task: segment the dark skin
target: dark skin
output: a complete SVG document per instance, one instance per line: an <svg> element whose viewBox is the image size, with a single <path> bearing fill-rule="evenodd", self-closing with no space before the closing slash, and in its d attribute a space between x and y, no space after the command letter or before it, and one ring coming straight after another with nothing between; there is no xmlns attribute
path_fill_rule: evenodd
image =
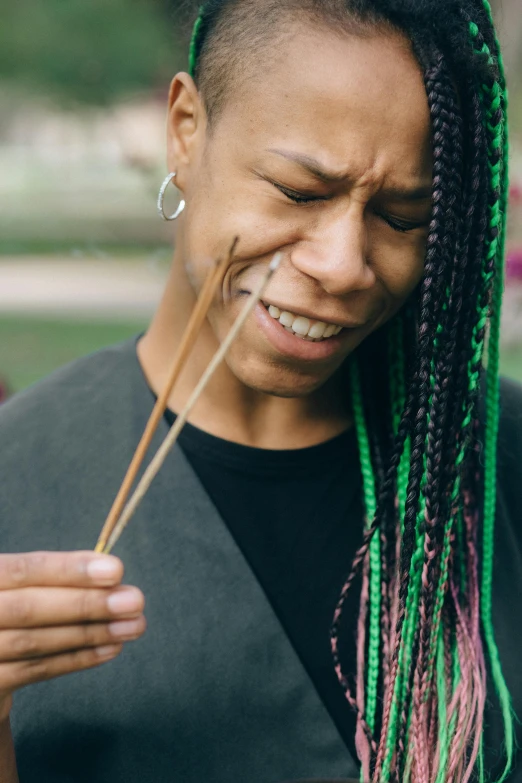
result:
<svg viewBox="0 0 522 783"><path fill-rule="evenodd" d="M192 414L191 422L213 434L244 444L273 449L305 447L326 440L350 426L345 387L338 371L347 357L360 342L401 308L421 279L430 205L432 167L429 112L421 73L406 40L389 32L362 39L302 27L261 77L234 101L230 100L209 131L203 104L189 75L179 73L172 82L169 101L168 164L188 205L179 221L174 262L165 295L149 331L139 346L140 360L153 389L160 390L190 310L208 267L208 260L225 253L234 235L241 236L236 258L225 277L220 296L209 313L209 323L169 404L179 411L217 345L225 335L243 303L276 251L283 251L284 261L263 299L281 309L345 327L328 356L308 355L297 337L294 356L290 345L274 345L260 320L252 318L229 353L227 360Z"/></svg>
<svg viewBox="0 0 522 783"><path fill-rule="evenodd" d="M430 119L421 72L405 39L388 31L360 39L297 23L294 35L258 69L261 76L232 95L211 128L193 80L184 72L172 79L168 111L168 164L188 205L178 224L174 261L165 293L149 331L139 344L139 358L152 389L160 390L211 260L226 252L236 234L241 240L188 366L169 402L174 411L181 408L206 364L276 251L283 252L283 263L264 296L265 304L344 329L336 336L315 344L290 334L261 306L246 326L193 413L190 421L208 432L241 443L269 449L301 448L324 441L351 427L341 368L347 356L372 332L393 316L411 295L421 279L430 207L432 163ZM0 555L0 783L17 783L8 719L13 692L25 685L102 664L116 657L124 644L145 632L144 597L136 588L122 587L123 567L118 558L78 552ZM87 564L105 563L106 574L88 574ZM122 597L119 608L110 603L115 596Z"/></svg>

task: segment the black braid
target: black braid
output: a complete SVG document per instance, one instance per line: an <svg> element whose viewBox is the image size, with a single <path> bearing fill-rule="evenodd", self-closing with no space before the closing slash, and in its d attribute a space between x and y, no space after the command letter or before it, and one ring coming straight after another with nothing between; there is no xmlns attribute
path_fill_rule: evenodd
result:
<svg viewBox="0 0 522 783"><path fill-rule="evenodd" d="M441 55L438 63L426 76L427 93L433 120L434 169L433 182L433 213L427 245L424 282L421 290L417 356L417 366L415 374L416 395L415 420L412 436L411 464L405 515L405 528L401 556L401 568L402 578L399 593L399 616L396 633L400 637L405 608L405 602L409 581L409 566L413 552L423 470L424 450L427 430L431 381L431 369L436 329L451 265L452 257L448 249L447 224L454 205L454 193L445 189L445 178L451 178L451 138L448 132L449 127L445 94L445 66Z"/></svg>

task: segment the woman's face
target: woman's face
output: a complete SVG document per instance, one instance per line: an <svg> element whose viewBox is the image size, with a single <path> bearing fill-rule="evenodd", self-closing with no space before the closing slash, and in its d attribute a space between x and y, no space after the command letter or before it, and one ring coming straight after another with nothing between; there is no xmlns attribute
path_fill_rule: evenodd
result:
<svg viewBox="0 0 522 783"><path fill-rule="evenodd" d="M283 261L260 304L228 355L228 366L240 382L251 388L283 396L304 396L324 384L362 340L396 313L420 282L431 210L432 159L430 118L422 75L406 40L397 34L379 33L366 37L340 36L324 28L300 27L261 67L263 73L230 96L210 131L197 93L186 75L173 80L169 121L169 166L178 172L177 182L188 203L178 229L176 253L196 290L200 289L210 260L225 254L235 236L240 238L234 259L223 281L222 294L209 312L209 321L220 342L275 253L283 253Z"/></svg>

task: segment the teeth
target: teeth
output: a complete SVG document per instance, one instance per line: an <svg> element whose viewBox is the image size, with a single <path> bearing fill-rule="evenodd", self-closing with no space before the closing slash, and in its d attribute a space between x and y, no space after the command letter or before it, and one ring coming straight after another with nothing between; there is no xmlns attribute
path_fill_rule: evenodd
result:
<svg viewBox="0 0 522 783"><path fill-rule="evenodd" d="M314 324L310 329L308 333L308 336L315 339L319 339L322 338L327 327L327 324L319 321Z"/></svg>
<svg viewBox="0 0 522 783"><path fill-rule="evenodd" d="M275 306L271 305L268 309L269 314L275 319L279 321L284 328L289 332L309 341L320 341L339 334L342 330L342 326L327 323L319 321L313 321L303 316L299 316L287 311L282 311Z"/></svg>
<svg viewBox="0 0 522 783"><path fill-rule="evenodd" d="M294 320L297 318L287 311L283 311L279 318L280 323L284 326L289 328L293 326Z"/></svg>
<svg viewBox="0 0 522 783"><path fill-rule="evenodd" d="M311 324L310 320L305 317L298 317L293 321L292 328L295 333L303 337L308 335Z"/></svg>

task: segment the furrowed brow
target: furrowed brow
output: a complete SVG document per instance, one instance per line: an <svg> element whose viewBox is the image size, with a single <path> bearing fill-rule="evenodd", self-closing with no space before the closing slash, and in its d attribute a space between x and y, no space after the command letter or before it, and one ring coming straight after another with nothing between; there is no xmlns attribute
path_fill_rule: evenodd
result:
<svg viewBox="0 0 522 783"><path fill-rule="evenodd" d="M317 178L326 183L337 183L346 181L348 177L345 173L338 172L326 169L318 160L308 155L281 149L268 149L267 152L274 154L296 163ZM380 191L380 196L394 201L411 202L427 200L432 199L432 183L412 188L390 187Z"/></svg>
<svg viewBox="0 0 522 783"><path fill-rule="evenodd" d="M277 155L298 164L318 179L326 183L337 183L346 180L346 174L327 170L323 167L319 161L312 157L304 154L278 149L268 149L267 152Z"/></svg>

